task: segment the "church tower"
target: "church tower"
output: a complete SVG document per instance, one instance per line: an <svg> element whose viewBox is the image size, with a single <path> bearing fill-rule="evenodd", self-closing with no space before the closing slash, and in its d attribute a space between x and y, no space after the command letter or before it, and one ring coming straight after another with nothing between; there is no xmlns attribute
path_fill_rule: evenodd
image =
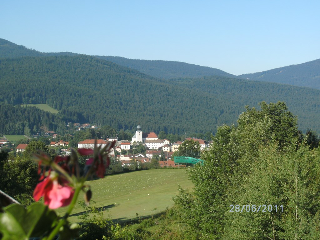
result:
<svg viewBox="0 0 320 240"><path fill-rule="evenodd" d="M141 127L142 126L138 125L137 128L135 136L136 136L136 142L142 142L142 134Z"/></svg>

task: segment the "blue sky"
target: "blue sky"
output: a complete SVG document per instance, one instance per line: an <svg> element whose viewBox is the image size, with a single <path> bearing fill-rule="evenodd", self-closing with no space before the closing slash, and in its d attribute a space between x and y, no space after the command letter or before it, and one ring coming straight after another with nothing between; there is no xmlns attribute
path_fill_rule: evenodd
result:
<svg viewBox="0 0 320 240"><path fill-rule="evenodd" d="M20 45L43 52L57 52L66 51L91 55L121 56L134 59L163 60L178 61L217 68L236 75L261 71L311 61L320 58L320 1L252 0L190 1L186 0L182 1L146 1L134 0L128 1L118 0L110 1L106 0L88 1L57 0L53 1L30 1L0 0L0 37Z"/></svg>

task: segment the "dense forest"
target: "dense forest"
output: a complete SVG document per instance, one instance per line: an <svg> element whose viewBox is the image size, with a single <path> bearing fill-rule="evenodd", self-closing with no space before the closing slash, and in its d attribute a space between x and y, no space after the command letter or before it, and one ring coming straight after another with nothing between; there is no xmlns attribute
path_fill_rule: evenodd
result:
<svg viewBox="0 0 320 240"><path fill-rule="evenodd" d="M172 61L150 60L145 60L129 59L121 57L103 56L95 56L101 59L113 62L119 65L135 69L141 72L154 77L166 79L179 78L187 78L185 77L194 78L210 76L235 77L237 76L230 74L218 69L207 67L191 64L180 62Z"/></svg>
<svg viewBox="0 0 320 240"><path fill-rule="evenodd" d="M1 74L0 81L3 87L0 91L1 102L15 105L30 103L45 103L56 109L61 110L75 111L81 113L89 122L100 125L109 125L117 129L134 129L139 122L146 131L161 131L179 133L186 131L198 132L202 121L207 123L206 130L210 131L216 123L215 119L204 113L209 109L214 110L223 103L219 98L175 86L162 83L137 71L122 67L113 63L86 56L70 57L62 56L60 57L46 57L7 59L1 61L0 70ZM202 104L203 98L207 104ZM199 112L199 116L194 115Z"/></svg>
<svg viewBox="0 0 320 240"><path fill-rule="evenodd" d="M168 79L172 78L187 77L193 77L214 76L235 77L233 75L217 69L179 62L173 61L161 61L139 60L129 59L121 57L103 56L94 56L94 57L116 63L116 64L134 69L151 76ZM8 41L0 38L0 58L12 58L29 56L33 57L38 56L50 56L73 55L77 55L77 54L68 52L52 53L44 53L15 44Z"/></svg>
<svg viewBox="0 0 320 240"><path fill-rule="evenodd" d="M320 115L320 105L318 99L319 91L311 89L271 83L232 78L232 75L216 69L176 62L131 60L118 57L93 57L69 53L43 53L14 44L4 39L0 39L0 83L2 87L0 91L0 103L5 104L17 105L30 103L37 104L46 104L60 111L60 120L84 123L89 122L98 126L108 125L118 130L122 129L133 131L138 124L143 126L144 131L152 131L176 134L205 133L209 132L215 133L218 125L236 123L237 116L244 111L244 105L256 107L258 103L262 101L271 102L284 101L298 118L299 128L305 132L310 128L316 132L320 132L320 124L317 120ZM52 124L48 130L63 129ZM157 77L153 77L140 72L134 68ZM297 71L292 68L291 75L295 75ZM7 119L8 124L17 120ZM306 68L309 64L302 64ZM116 62L121 65L116 64L109 61ZM317 73L313 71L314 77ZM132 68L120 66L124 65Z"/></svg>
<svg viewBox="0 0 320 240"><path fill-rule="evenodd" d="M283 67L261 72L241 75L240 77L247 79L258 81L271 82L277 83L286 84L297 86L308 87L318 89L320 89L320 59L316 60L305 63Z"/></svg>
<svg viewBox="0 0 320 240"><path fill-rule="evenodd" d="M69 119L64 119L59 115L54 114L40 110L35 107L23 107L19 105L15 106L8 104L0 104L0 135L6 134L10 134L15 135L15 134L28 136L32 134L40 133L41 129L44 132L50 130L61 132L65 130L66 126L66 122Z"/></svg>
<svg viewBox="0 0 320 240"><path fill-rule="evenodd" d="M257 81L271 82L296 86L320 89L319 79L320 75L319 67L320 65L320 59L300 64L282 67L261 72L244 74L237 76L228 73L218 69L180 62L174 61L147 60L129 59L123 57L105 56L94 56L94 57L116 63L116 64L134 69L151 76L164 79L183 78L198 78L208 76L219 76L233 78L239 78ZM44 53L18 45L4 39L0 39L0 58L13 58L27 56L59 56L66 55L71 56L78 55L75 53L68 52L48 53Z"/></svg>
<svg viewBox="0 0 320 240"><path fill-rule="evenodd" d="M132 69L126 68L107 61L88 56L80 55L76 56L26 57L0 60L0 84L4 87L0 88L0 102L13 105L45 103L78 122L88 122L98 125L108 125L118 130L133 130L138 124L142 125L145 131L165 132L174 134L215 132L218 125L235 123L235 119L243 110L245 105L256 106L259 101L285 101L299 119L300 129L305 131L309 128L316 131L320 131L320 125L316 120L320 114L320 106L318 102L318 90L275 84L219 77L207 77L196 79L184 79L166 80L151 77Z"/></svg>
<svg viewBox="0 0 320 240"><path fill-rule="evenodd" d="M28 57L48 56L58 56L65 55L70 56L77 55L77 54L69 52L48 53L45 53L37 51L33 49L29 49L24 46L15 44L9 41L0 38L0 58L16 58L30 56Z"/></svg>

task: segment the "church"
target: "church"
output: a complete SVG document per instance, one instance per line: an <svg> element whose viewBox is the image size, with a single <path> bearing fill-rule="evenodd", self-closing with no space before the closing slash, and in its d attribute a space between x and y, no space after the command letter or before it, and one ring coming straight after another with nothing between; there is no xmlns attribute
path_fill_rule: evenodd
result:
<svg viewBox="0 0 320 240"><path fill-rule="evenodd" d="M135 134L132 138L131 144L132 143L136 142L137 143L141 142L142 143L146 143L146 141L151 141L158 140L158 138L157 134L153 132L143 133L139 124L137 127L137 129Z"/></svg>

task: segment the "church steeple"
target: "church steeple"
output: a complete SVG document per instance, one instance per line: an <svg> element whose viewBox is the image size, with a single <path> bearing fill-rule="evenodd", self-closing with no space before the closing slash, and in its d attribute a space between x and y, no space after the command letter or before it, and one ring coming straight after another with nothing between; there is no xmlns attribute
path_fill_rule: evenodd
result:
<svg viewBox="0 0 320 240"><path fill-rule="evenodd" d="M142 135L141 126L139 125L137 126L136 135L136 142L142 142Z"/></svg>

